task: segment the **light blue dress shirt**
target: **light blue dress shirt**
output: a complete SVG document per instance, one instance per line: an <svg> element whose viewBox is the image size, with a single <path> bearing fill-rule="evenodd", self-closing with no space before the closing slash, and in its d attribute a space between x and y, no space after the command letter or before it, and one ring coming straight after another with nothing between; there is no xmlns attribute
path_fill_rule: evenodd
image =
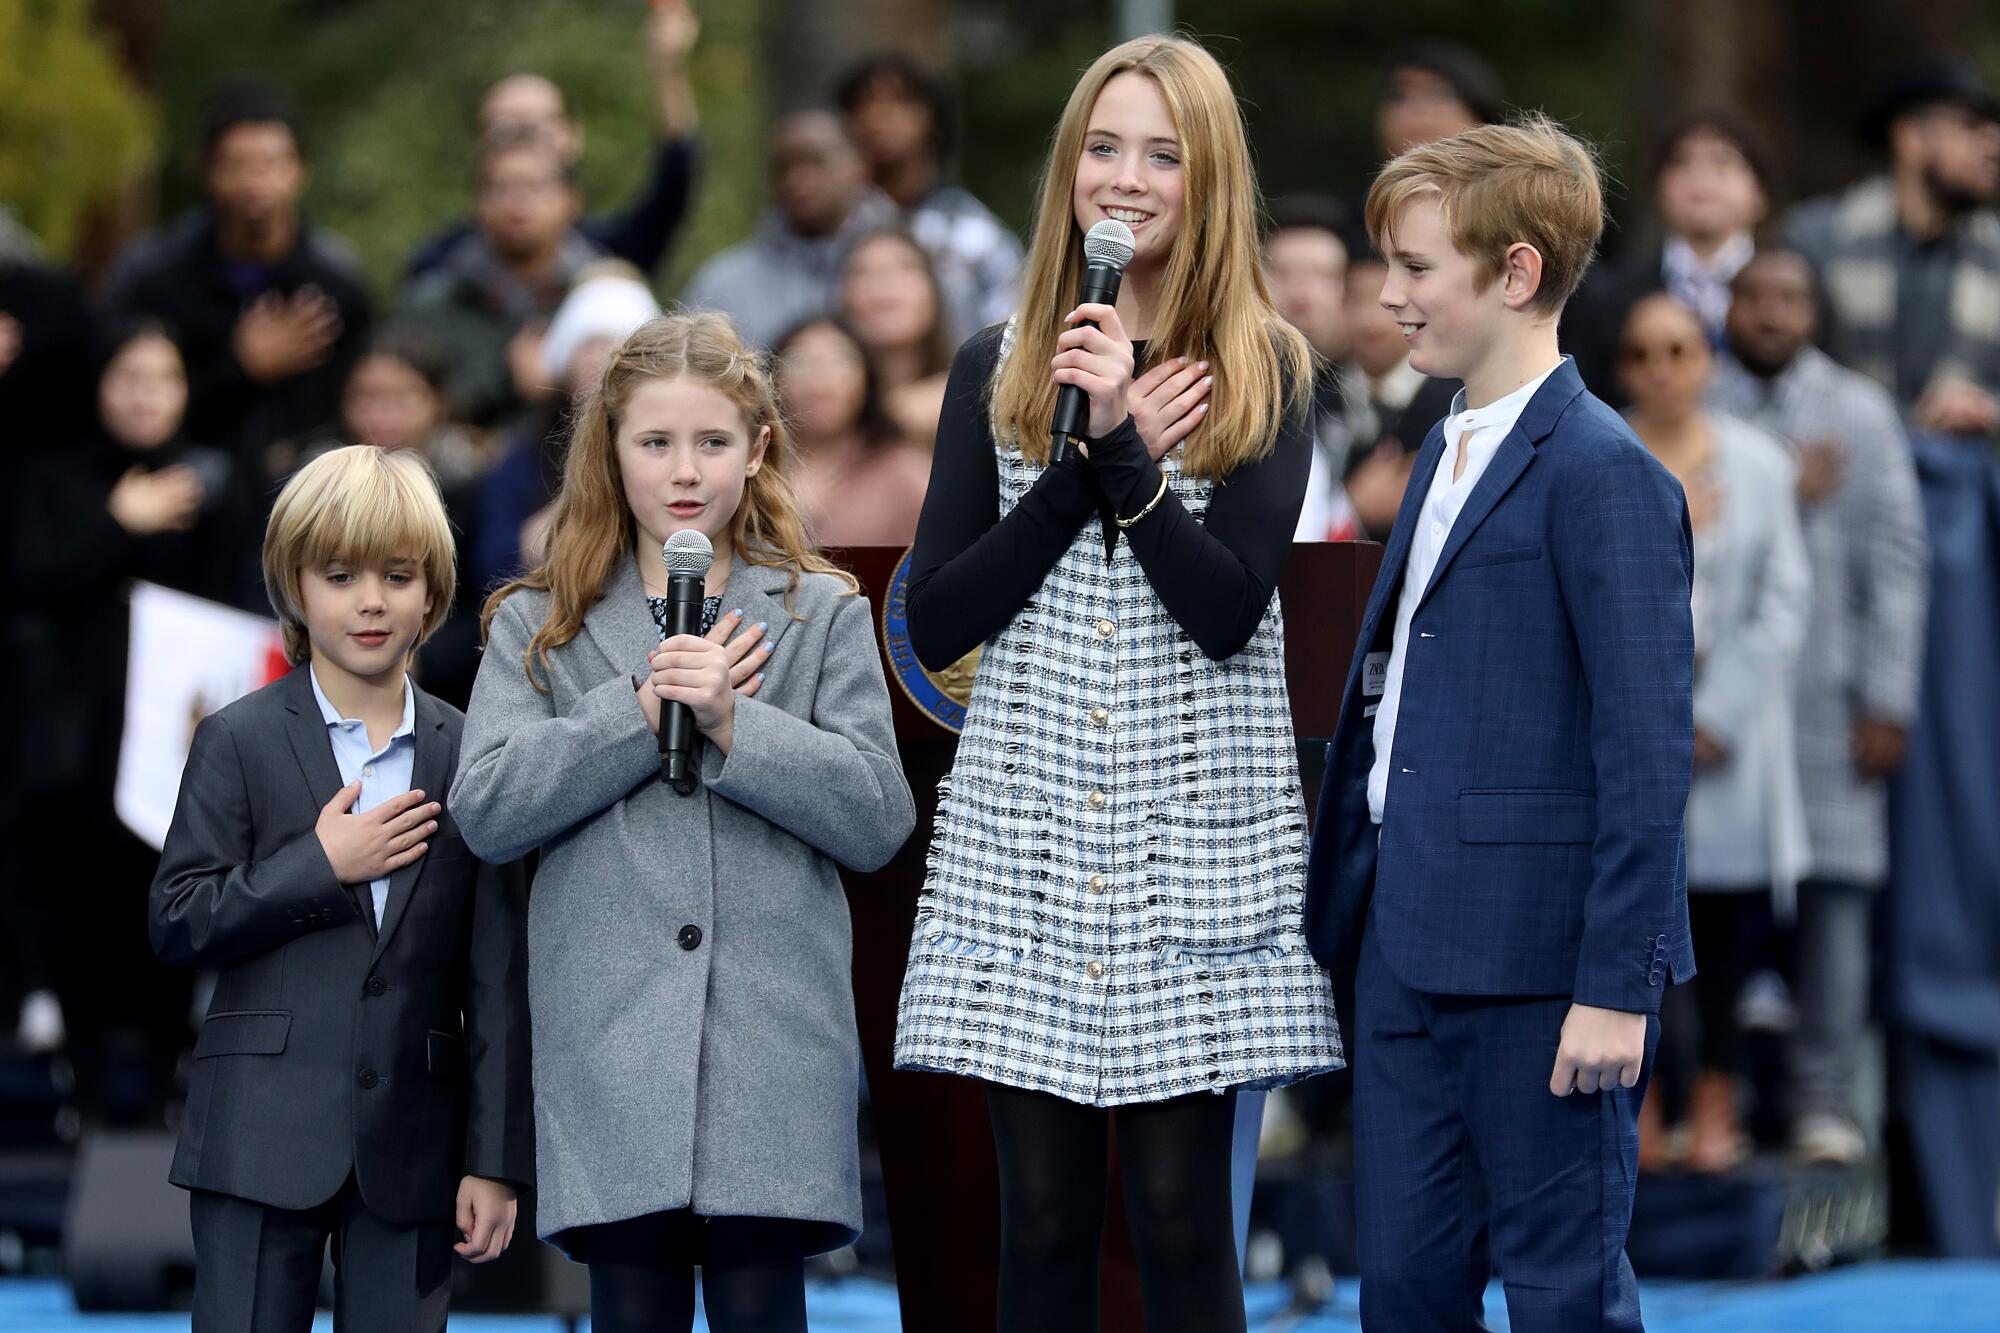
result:
<svg viewBox="0 0 2000 1333"><path fill-rule="evenodd" d="M309 666L312 688L328 730L330 745L344 785L359 779L363 785L351 813L364 813L409 790L413 779L414 753L414 693L406 677L402 721L382 750L372 750L366 724L360 719L343 718L324 692L314 670ZM379 928L383 916L389 883L386 876L370 882L375 922Z"/></svg>

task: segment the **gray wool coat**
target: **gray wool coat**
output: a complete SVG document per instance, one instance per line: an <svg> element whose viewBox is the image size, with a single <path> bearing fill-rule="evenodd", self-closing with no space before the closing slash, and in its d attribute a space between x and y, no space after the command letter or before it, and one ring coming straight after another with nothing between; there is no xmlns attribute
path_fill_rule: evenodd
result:
<svg viewBox="0 0 2000 1333"><path fill-rule="evenodd" d="M856 1119L859 1053L850 982L851 927L835 863L872 870L894 855L914 826L913 800L900 767L868 602L825 574L804 576L792 618L784 606L785 572L737 563L722 604L767 624L776 646L757 696L737 699L730 754L704 744L701 787L682 798L660 781L657 740L644 721L630 678L658 639L634 561L624 561L573 641L551 652L546 694L524 676L523 651L547 612L546 594L516 591L498 610L474 689L449 803L467 844L484 859L503 862L541 848L528 919L540 1234L667 1210L801 1220L819 1249L848 1243L861 1227Z"/></svg>

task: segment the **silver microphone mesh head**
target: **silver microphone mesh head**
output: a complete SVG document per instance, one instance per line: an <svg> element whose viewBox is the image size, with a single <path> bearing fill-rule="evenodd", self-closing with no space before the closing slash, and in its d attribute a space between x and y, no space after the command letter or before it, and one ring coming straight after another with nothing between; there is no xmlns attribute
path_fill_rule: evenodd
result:
<svg viewBox="0 0 2000 1333"><path fill-rule="evenodd" d="M1129 262L1135 252L1135 238L1127 224L1108 218L1089 228L1084 241L1084 249L1087 265L1109 267L1121 271Z"/></svg>
<svg viewBox="0 0 2000 1333"><path fill-rule="evenodd" d="M686 573L705 575L713 563L713 549L709 538L699 531L684 529L671 534L663 545L663 561L669 573Z"/></svg>

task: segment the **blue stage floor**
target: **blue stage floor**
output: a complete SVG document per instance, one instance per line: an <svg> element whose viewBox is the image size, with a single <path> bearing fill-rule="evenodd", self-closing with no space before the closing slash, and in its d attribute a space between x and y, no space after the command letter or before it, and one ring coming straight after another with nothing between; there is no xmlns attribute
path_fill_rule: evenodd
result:
<svg viewBox="0 0 2000 1333"><path fill-rule="evenodd" d="M1658 1283L1645 1285L1643 1300L1649 1333L2000 1333L2000 1264L1894 1262L1859 1266L1807 1278L1758 1284ZM185 1315L81 1315L74 1311L63 1283L48 1279L0 1279L0 1329L8 1333L167 1333L189 1327ZM898 1328L892 1288L878 1282L855 1280L813 1287L808 1301L814 1333L891 1333ZM1353 1288L1345 1285L1331 1310L1303 1318L1286 1312L1284 1290L1268 1285L1252 1291L1250 1328L1257 1333L1346 1333L1359 1328ZM562 1333L562 1321L548 1316L457 1315L450 1320L454 1333ZM1508 1327L1498 1288L1488 1294L1494 1329ZM331 1333L331 1317L321 1316L315 1333Z"/></svg>

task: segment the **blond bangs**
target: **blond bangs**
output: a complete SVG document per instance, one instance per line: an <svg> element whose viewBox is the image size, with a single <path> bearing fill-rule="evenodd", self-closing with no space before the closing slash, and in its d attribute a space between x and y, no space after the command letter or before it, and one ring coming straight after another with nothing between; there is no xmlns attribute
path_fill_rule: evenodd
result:
<svg viewBox="0 0 2000 1333"><path fill-rule="evenodd" d="M1073 91L1054 136L1023 279L1022 312L1061 314L1074 299L1083 271L1082 237L1074 219L1071 197L1089 117L1106 83L1123 72L1144 73L1158 84L1181 142L1185 186L1181 226L1162 276L1148 351L1150 364L1175 356L1208 361L1217 369L1207 417L1181 444L1183 467L1193 476L1219 481L1236 467L1269 454L1287 413L1304 413L1312 377L1306 340L1276 314L1258 262L1259 200L1240 111L1224 70L1204 48L1183 38L1150 36L1111 49L1094 62ZM1046 463L1057 390L1047 371L1062 329L1055 322L1017 318L1013 348L993 387L991 414L995 434L1035 463Z"/></svg>
<svg viewBox="0 0 2000 1333"><path fill-rule="evenodd" d="M448 520L430 466L417 454L360 445L333 450L311 461L290 479L275 502L267 525L262 563L268 596L283 626L287 657L296 665L310 656L305 629L300 571L342 561L368 566L409 559L422 567L431 604L417 643L425 642L448 615L456 590L456 549Z"/></svg>

